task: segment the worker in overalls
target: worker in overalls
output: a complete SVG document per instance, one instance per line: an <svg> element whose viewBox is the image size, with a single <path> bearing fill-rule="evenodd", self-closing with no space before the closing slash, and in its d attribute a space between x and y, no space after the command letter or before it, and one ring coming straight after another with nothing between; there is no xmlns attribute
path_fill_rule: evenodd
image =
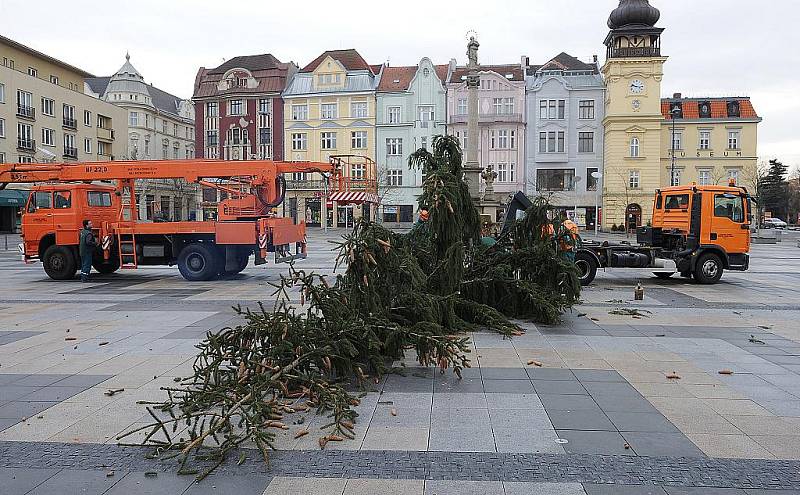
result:
<svg viewBox="0 0 800 495"><path fill-rule="evenodd" d="M79 254L81 261L80 277L82 282L88 282L92 264L93 257L97 244L92 229L93 226L91 220L85 219L87 220L83 220L83 228L79 234Z"/></svg>

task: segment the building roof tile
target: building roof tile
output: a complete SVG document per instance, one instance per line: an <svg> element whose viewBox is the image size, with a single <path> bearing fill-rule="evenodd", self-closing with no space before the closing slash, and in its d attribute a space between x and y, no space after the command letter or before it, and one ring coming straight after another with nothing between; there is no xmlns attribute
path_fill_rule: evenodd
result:
<svg viewBox="0 0 800 495"><path fill-rule="evenodd" d="M494 72L511 81L524 81L524 74L520 64L506 64L502 65L480 65L480 72ZM465 80L471 69L465 66L460 66L455 69L451 75L449 83L460 83Z"/></svg>
<svg viewBox="0 0 800 495"><path fill-rule="evenodd" d="M329 50L324 52L303 68L299 72L313 72L322 62L325 58L329 56L343 65L347 71L364 70L369 71L376 75L375 67L377 67L379 72L380 66L373 66L367 63L357 50L353 49L346 49L342 50Z"/></svg>
<svg viewBox="0 0 800 495"><path fill-rule="evenodd" d="M278 67L281 63L278 59L271 54L260 54L256 55L237 56L227 61L215 68L209 70L209 74L223 74L229 70L235 68L243 68L252 71L264 69L273 69Z"/></svg>
<svg viewBox="0 0 800 495"><path fill-rule="evenodd" d="M711 112L710 119L760 119L750 99L746 97L734 97L730 98L663 98L661 102L661 111L664 118L668 120L673 119L670 112L673 103L680 102L684 120L694 120L701 119L699 107L701 102L709 102L711 106ZM739 104L739 116L728 116L728 103L736 100Z"/></svg>

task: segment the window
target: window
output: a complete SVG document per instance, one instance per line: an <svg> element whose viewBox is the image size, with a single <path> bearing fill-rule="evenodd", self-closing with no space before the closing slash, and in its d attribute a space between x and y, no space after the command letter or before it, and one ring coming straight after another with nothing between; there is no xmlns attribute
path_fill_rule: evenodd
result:
<svg viewBox="0 0 800 495"><path fill-rule="evenodd" d="M711 175L711 171L706 169L707 170L699 170L698 175L698 181L700 185L710 185L713 183Z"/></svg>
<svg viewBox="0 0 800 495"><path fill-rule="evenodd" d="M34 117L34 110L32 107L32 93L20 90L17 90L17 104L18 108L17 111L18 115L25 117L32 118Z"/></svg>
<svg viewBox="0 0 800 495"><path fill-rule="evenodd" d="M579 100L579 119L586 120L591 120L595 119L595 100Z"/></svg>
<svg viewBox="0 0 800 495"><path fill-rule="evenodd" d="M740 131L737 130L733 131L728 131L728 149L735 150L740 149Z"/></svg>
<svg viewBox="0 0 800 495"><path fill-rule="evenodd" d="M391 170L387 170L387 174L386 183L387 186L403 186L403 171L400 169L393 169Z"/></svg>
<svg viewBox="0 0 800 495"><path fill-rule="evenodd" d="M92 140L89 138L85 138L84 141L84 152L88 154L92 154Z"/></svg>
<svg viewBox="0 0 800 495"><path fill-rule="evenodd" d="M565 152L565 131L550 131L548 132L540 132L540 136L539 153L561 153Z"/></svg>
<svg viewBox="0 0 800 495"><path fill-rule="evenodd" d="M216 102L207 102L206 105L206 116L209 117L218 117L218 103Z"/></svg>
<svg viewBox="0 0 800 495"><path fill-rule="evenodd" d="M742 197L730 194L719 194L715 196L714 217L728 218L735 223L744 223L744 216L743 201Z"/></svg>
<svg viewBox="0 0 800 495"><path fill-rule="evenodd" d="M578 152L585 153L590 153L594 152L594 132L579 132L578 148Z"/></svg>
<svg viewBox="0 0 800 495"><path fill-rule="evenodd" d="M228 131L227 139L228 143L234 145L238 145L247 144L247 130L239 128L233 128Z"/></svg>
<svg viewBox="0 0 800 495"><path fill-rule="evenodd" d="M292 133L291 137L292 139L292 150L297 151L303 151L307 150L307 133Z"/></svg>
<svg viewBox="0 0 800 495"><path fill-rule="evenodd" d="M511 182L515 182L515 163L510 163L501 162L497 164L498 182L502 182L504 183Z"/></svg>
<svg viewBox="0 0 800 495"><path fill-rule="evenodd" d="M587 168L586 173L586 191L597 191L598 183L598 178L594 177L592 174L600 172L598 168Z"/></svg>
<svg viewBox="0 0 800 495"><path fill-rule="evenodd" d="M338 116L337 107L337 103L322 103L321 106L321 119L326 120L336 119Z"/></svg>
<svg viewBox="0 0 800 495"><path fill-rule="evenodd" d="M328 85L336 83L337 84L341 82L340 74L318 74L318 83L322 85Z"/></svg>
<svg viewBox="0 0 800 495"><path fill-rule="evenodd" d="M217 146L218 144L218 131L214 130L210 130L212 131L207 131L206 136L206 146Z"/></svg>
<svg viewBox="0 0 800 495"><path fill-rule="evenodd" d="M33 199L31 202L31 207L29 207L28 212L34 212L39 209L52 209L52 195L48 192L39 191L33 194Z"/></svg>
<svg viewBox="0 0 800 495"><path fill-rule="evenodd" d="M682 132L677 130L674 134L673 143L673 149L678 150L682 150Z"/></svg>
<svg viewBox="0 0 800 495"><path fill-rule="evenodd" d="M97 151L98 155L105 156L110 156L110 145L104 142L100 141L98 141L97 146Z"/></svg>
<svg viewBox="0 0 800 495"><path fill-rule="evenodd" d="M675 169L672 173L671 182L671 186L677 186L681 184L681 178L682 174L680 169Z"/></svg>
<svg viewBox="0 0 800 495"><path fill-rule="evenodd" d="M565 100L540 100L540 119L555 120L563 120L565 117Z"/></svg>
<svg viewBox="0 0 800 495"><path fill-rule="evenodd" d="M42 128L42 144L48 146L55 146L55 131L52 129Z"/></svg>
<svg viewBox="0 0 800 495"><path fill-rule="evenodd" d="M166 120L162 120L162 134L167 134L167 122Z"/></svg>
<svg viewBox="0 0 800 495"><path fill-rule="evenodd" d="M367 144L367 131L352 131L351 134L351 148L356 149L366 149L368 145Z"/></svg>
<svg viewBox="0 0 800 495"><path fill-rule="evenodd" d="M399 124L401 121L401 107L397 106L388 107L387 114L389 124Z"/></svg>
<svg viewBox="0 0 800 495"><path fill-rule="evenodd" d="M229 105L229 115L234 116L238 116L243 115L243 104L242 100L236 99L238 100L230 100Z"/></svg>
<svg viewBox="0 0 800 495"><path fill-rule="evenodd" d="M419 106L419 119L421 128L429 128L430 122L434 122L434 106Z"/></svg>
<svg viewBox="0 0 800 495"><path fill-rule="evenodd" d="M0 103L5 103L5 84L1 83L0 84Z"/></svg>
<svg viewBox="0 0 800 495"><path fill-rule="evenodd" d="M176 145L173 149L173 159L177 160L179 156L179 147L177 146Z"/></svg>
<svg viewBox="0 0 800 495"><path fill-rule="evenodd" d="M271 132L270 128L263 127L259 129L259 145L271 145Z"/></svg>
<svg viewBox="0 0 800 495"><path fill-rule="evenodd" d="M261 98L263 99L259 99L259 113L262 114L267 114L271 113L271 102L269 99L265 99Z"/></svg>
<svg viewBox="0 0 800 495"><path fill-rule="evenodd" d="M19 163L33 163L33 157L28 155L19 155L18 159L19 161Z"/></svg>
<svg viewBox="0 0 800 495"><path fill-rule="evenodd" d="M351 167L351 178L356 179L363 180L365 177L365 172L366 168L364 164L352 164Z"/></svg>
<svg viewBox="0 0 800 495"><path fill-rule="evenodd" d="M630 157L631 157L635 158L640 156L640 143L639 138L635 137L630 140Z"/></svg>
<svg viewBox="0 0 800 495"><path fill-rule="evenodd" d="M468 133L467 129L462 131L456 131L456 136L459 141L461 145L461 150L466 150L468 142Z"/></svg>
<svg viewBox="0 0 800 495"><path fill-rule="evenodd" d="M168 145L166 144L162 144L162 159L166 160L167 158L168 160Z"/></svg>
<svg viewBox="0 0 800 495"><path fill-rule="evenodd" d="M178 124L173 124L173 136L177 137L179 133L178 132Z"/></svg>
<svg viewBox="0 0 800 495"><path fill-rule="evenodd" d="M145 113L145 127L149 129L150 127L150 118L149 114ZM98 126L100 126L99 123Z"/></svg>
<svg viewBox="0 0 800 495"><path fill-rule="evenodd" d="M386 138L386 146L387 150L386 154L389 156L398 156L402 155L402 138Z"/></svg>
<svg viewBox="0 0 800 495"><path fill-rule="evenodd" d="M514 98L512 97L508 97L510 98L504 98L503 101L503 113L506 114L513 114L515 105Z"/></svg>
<svg viewBox="0 0 800 495"><path fill-rule="evenodd" d="M54 208L59 209L67 209L71 208L71 191L58 191L53 193L54 199Z"/></svg>
<svg viewBox="0 0 800 495"><path fill-rule="evenodd" d="M537 172L537 189L540 191L573 191L575 188L575 180L574 182L575 173L575 169L539 169Z"/></svg>
<svg viewBox="0 0 800 495"><path fill-rule="evenodd" d="M0 138L5 138L5 119L0 118Z"/></svg>
<svg viewBox="0 0 800 495"><path fill-rule="evenodd" d="M33 77L38 77L38 70L32 67L28 67L27 74Z"/></svg>
<svg viewBox="0 0 800 495"><path fill-rule="evenodd" d="M501 149L509 149L509 130L505 129L497 130L497 147Z"/></svg>
<svg viewBox="0 0 800 495"><path fill-rule="evenodd" d="M6 161L5 153L4 152L0 152L0 164L5 163Z"/></svg>
<svg viewBox="0 0 800 495"><path fill-rule="evenodd" d="M33 150L34 145L33 136L33 128L31 125L19 122L18 125L18 143L19 147L30 150Z"/></svg>
<svg viewBox="0 0 800 495"><path fill-rule="evenodd" d="M707 130L701 130L699 133L699 149L704 150L709 150L710 148L711 131Z"/></svg>
<svg viewBox="0 0 800 495"><path fill-rule="evenodd" d="M69 157L73 157L73 158L77 157L77 151L75 143L75 135L64 133L64 155Z"/></svg>
<svg viewBox="0 0 800 495"><path fill-rule="evenodd" d="M132 111L129 115L129 125L132 126L138 126L138 112Z"/></svg>
<svg viewBox="0 0 800 495"><path fill-rule="evenodd" d="M308 106L304 104L302 105L292 105L292 120L308 120Z"/></svg>
<svg viewBox="0 0 800 495"><path fill-rule="evenodd" d="M364 118L368 117L368 106L367 102L351 102L351 117L356 118Z"/></svg>
<svg viewBox="0 0 800 495"><path fill-rule="evenodd" d="M54 116L54 99L45 98L43 97L41 101L42 103L42 114L48 116Z"/></svg>
<svg viewBox="0 0 800 495"><path fill-rule="evenodd" d="M640 175L639 171L630 171L629 174L629 188L634 189L636 189L640 187Z"/></svg>
<svg viewBox="0 0 800 495"><path fill-rule="evenodd" d="M83 121L85 126L90 127L92 126L92 115L90 111L86 110L84 112L84 117Z"/></svg>
<svg viewBox="0 0 800 495"><path fill-rule="evenodd" d="M493 98L493 103L494 113L497 114L502 114L503 110L503 99L501 98Z"/></svg>
<svg viewBox="0 0 800 495"><path fill-rule="evenodd" d="M728 169L727 172L727 177L729 181L733 179L734 183L738 183L740 169Z"/></svg>
<svg viewBox="0 0 800 495"><path fill-rule="evenodd" d="M423 137L425 136L421 137L421 148L427 150L427 137Z"/></svg>
<svg viewBox="0 0 800 495"><path fill-rule="evenodd" d="M465 98L459 98L457 101L456 115L466 115L468 112L468 100Z"/></svg>
<svg viewBox="0 0 800 495"><path fill-rule="evenodd" d="M73 129L77 127L77 123L75 119L75 107L71 105L65 104L63 106L63 122L64 126L69 127Z"/></svg>
<svg viewBox="0 0 800 495"><path fill-rule="evenodd" d="M337 148L337 132L321 132L321 148L325 150L331 150Z"/></svg>
<svg viewBox="0 0 800 495"><path fill-rule="evenodd" d="M666 196L664 204L665 210L682 209L688 209L689 201L689 194L681 194L679 195L672 195Z"/></svg>

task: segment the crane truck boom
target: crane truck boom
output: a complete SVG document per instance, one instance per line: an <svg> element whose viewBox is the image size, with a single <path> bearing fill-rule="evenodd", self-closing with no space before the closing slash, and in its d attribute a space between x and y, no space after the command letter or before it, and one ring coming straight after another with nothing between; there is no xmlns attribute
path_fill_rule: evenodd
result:
<svg viewBox="0 0 800 495"><path fill-rule="evenodd" d="M319 172L327 179L331 192L347 186L340 157L331 157L331 162L231 161L209 160L118 161L74 163L0 164L0 190L10 183L34 183L22 220L23 256L26 262L41 261L47 274L57 280L73 279L77 271L78 232L84 219L91 219L95 225L97 238L101 240L93 262L95 269L102 273L111 273L121 268L136 268L140 265L176 265L187 280L209 280L220 275L238 273L246 267L251 254L255 254L255 264L264 264L269 252L275 253L276 262L306 257L306 223L294 224L291 219L277 216L272 210L283 202L287 185L282 174ZM180 179L225 191L227 198L219 202L217 218L212 221L147 222L138 220L136 181L141 179ZM97 181L111 181L115 185L98 184Z"/></svg>

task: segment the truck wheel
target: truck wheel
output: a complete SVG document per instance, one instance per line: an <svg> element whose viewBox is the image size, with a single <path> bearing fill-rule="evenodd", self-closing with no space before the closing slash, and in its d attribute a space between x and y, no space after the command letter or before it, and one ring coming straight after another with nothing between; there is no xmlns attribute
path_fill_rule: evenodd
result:
<svg viewBox="0 0 800 495"><path fill-rule="evenodd" d="M240 273L248 266L249 260L249 256L243 256L239 261L239 265L235 271L229 273L233 274L237 274Z"/></svg>
<svg viewBox="0 0 800 495"><path fill-rule="evenodd" d="M111 274L119 270L120 266L120 262L119 257L112 252L108 261L103 260L102 257L98 257L99 259L94 260L92 266L98 273L103 274Z"/></svg>
<svg viewBox="0 0 800 495"><path fill-rule="evenodd" d="M577 252L575 260L575 265L577 268L579 273L578 275L581 286L589 286L595 278L598 267L597 262L591 255L581 252Z"/></svg>
<svg viewBox="0 0 800 495"><path fill-rule="evenodd" d="M46 249L43 259L43 263L44 269L48 276L55 280L69 280L74 278L77 272L77 262L71 249L63 246L53 245Z"/></svg>
<svg viewBox="0 0 800 495"><path fill-rule="evenodd" d="M217 275L218 257L213 248L198 243L194 243L187 246L181 251L178 257L178 267L180 272L185 279L191 281L205 281L210 280Z"/></svg>
<svg viewBox="0 0 800 495"><path fill-rule="evenodd" d="M674 272L654 272L654 275L660 279L665 280L670 279L674 274Z"/></svg>
<svg viewBox="0 0 800 495"><path fill-rule="evenodd" d="M695 266L694 277L698 283L706 285L716 284L721 279L723 272L723 265L721 259L715 254L708 253L700 256Z"/></svg>

